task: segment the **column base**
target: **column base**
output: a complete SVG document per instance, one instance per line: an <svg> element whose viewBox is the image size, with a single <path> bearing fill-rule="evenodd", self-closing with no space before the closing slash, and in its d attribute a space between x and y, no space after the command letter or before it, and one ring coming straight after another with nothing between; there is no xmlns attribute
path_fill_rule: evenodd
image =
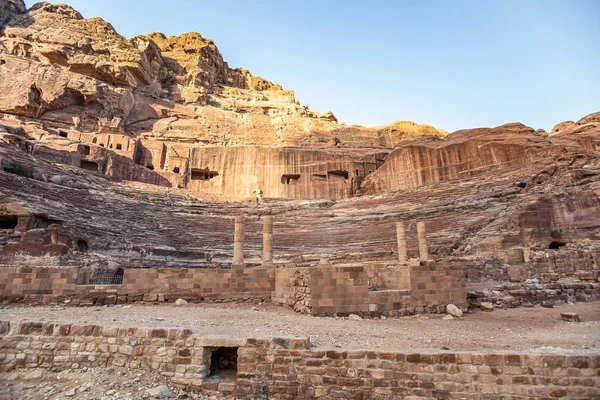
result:
<svg viewBox="0 0 600 400"><path fill-rule="evenodd" d="M245 264L243 263L233 263L231 267L231 269L236 270L243 270L245 268Z"/></svg>
<svg viewBox="0 0 600 400"><path fill-rule="evenodd" d="M412 258L408 260L408 265L411 267L416 267L421 265L421 260L419 259Z"/></svg>
<svg viewBox="0 0 600 400"><path fill-rule="evenodd" d="M259 266L262 268L274 268L275 266L275 264L274 263L269 261L270 262L264 262Z"/></svg>

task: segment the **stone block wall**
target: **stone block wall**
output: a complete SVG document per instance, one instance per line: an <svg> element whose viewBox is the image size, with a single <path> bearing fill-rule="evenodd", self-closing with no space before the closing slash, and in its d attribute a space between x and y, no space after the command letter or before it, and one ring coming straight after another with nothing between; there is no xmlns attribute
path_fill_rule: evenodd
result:
<svg viewBox="0 0 600 400"><path fill-rule="evenodd" d="M10 371L16 368L33 367L68 369L75 369L87 367L124 366L129 368L159 371L170 377L183 377L193 379L203 379L206 375L206 355L202 346L196 346L196 339L190 336L190 331L183 329L163 329L104 327L92 325L79 325L33 322L23 322L12 326L7 322L0 322L0 365L1 371Z"/></svg>
<svg viewBox="0 0 600 400"><path fill-rule="evenodd" d="M71 268L57 267L59 268L45 267L34 268L28 267L0 267L0 295L3 297L22 297L30 295L50 295L55 296L72 295L78 292L76 287L77 273L77 268Z"/></svg>
<svg viewBox="0 0 600 400"><path fill-rule="evenodd" d="M536 278L542 283L555 282L562 279L579 279L583 281L596 282L600 275L600 251L593 249L589 250L562 249L536 252L530 255L529 261L510 259L506 260L499 258L471 259L451 259L447 262L465 270L469 282L478 282L490 280L519 282L531 278Z"/></svg>
<svg viewBox="0 0 600 400"><path fill-rule="evenodd" d="M275 399L351 398L358 399L475 399L496 400L505 399L600 398L600 353L596 351L571 351L566 355L547 353L489 353L436 351L419 353L402 351L335 350L311 348L307 338L236 339L199 337L184 329L125 328L27 322L12 324L0 321L0 371L10 371L17 368L42 368L72 369L117 365L134 369L159 371L178 385L205 393L238 396L265 395ZM210 375L211 352L218 347L237 348L237 371L230 379L206 378Z"/></svg>
<svg viewBox="0 0 600 400"><path fill-rule="evenodd" d="M415 306L419 306L430 307L438 305L454 304L460 307L466 306L466 278L462 269L453 266L445 263L423 263L418 266L411 267L410 272L410 287L411 295L414 299Z"/></svg>
<svg viewBox="0 0 600 400"><path fill-rule="evenodd" d="M591 250L587 251L575 250L559 250L539 253L532 257L529 267L530 274L536 276L540 281L545 283L556 281L563 278L575 278L587 281L597 281L600 271L600 250Z"/></svg>
<svg viewBox="0 0 600 400"><path fill-rule="evenodd" d="M393 264L392 265L372 264L367 270L369 281L369 289L374 290L390 289L403 290L410 290L411 286L411 269L405 266L403 268Z"/></svg>
<svg viewBox="0 0 600 400"><path fill-rule="evenodd" d="M466 281L463 271L441 263L425 263L418 266L370 264L359 266L321 266L317 267L280 269L276 271L276 279L275 290L271 298L273 303L290 307L297 311L317 315L347 315L353 313L365 316L383 315L393 317L413 314L417 312L442 312L446 305L451 303L461 307L466 307Z"/></svg>
<svg viewBox="0 0 600 400"><path fill-rule="evenodd" d="M38 268L0 267L0 296L6 298L24 298L45 295L50 299L63 298L85 299L111 296L141 300L144 295L152 294L161 295L174 299L181 297L188 299L236 299L240 300L257 299L269 299L274 288L274 269L260 268L239 270L223 269L125 269L122 285L77 285L78 269L73 267L42 267Z"/></svg>
<svg viewBox="0 0 600 400"><path fill-rule="evenodd" d="M308 268L281 268L276 271L275 276L275 289L271 295L271 301L275 304L291 307L294 311L304 313L310 313L311 308L311 289L308 280L310 273Z"/></svg>
<svg viewBox="0 0 600 400"><path fill-rule="evenodd" d="M600 366L600 354L588 355L575 355L475 353L420 353L325 350L301 350L275 349L263 347L239 348L237 390L243 394L264 394L283 399L335 398L376 399L501 399L597 398L600 394L600 378L597 373Z"/></svg>

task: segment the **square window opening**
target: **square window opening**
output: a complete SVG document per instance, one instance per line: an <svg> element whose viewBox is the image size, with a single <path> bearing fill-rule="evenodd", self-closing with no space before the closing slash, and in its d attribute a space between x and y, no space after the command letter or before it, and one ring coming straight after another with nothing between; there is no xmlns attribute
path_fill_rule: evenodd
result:
<svg viewBox="0 0 600 400"><path fill-rule="evenodd" d="M209 378L218 378L222 380L227 379L235 380L237 376L238 347L218 347L220 348L215 348L211 351L210 364L210 369Z"/></svg>

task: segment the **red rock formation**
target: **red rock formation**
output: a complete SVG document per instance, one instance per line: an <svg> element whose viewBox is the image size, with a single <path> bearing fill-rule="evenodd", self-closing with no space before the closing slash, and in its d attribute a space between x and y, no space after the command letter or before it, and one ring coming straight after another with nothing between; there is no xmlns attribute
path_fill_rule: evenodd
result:
<svg viewBox="0 0 600 400"><path fill-rule="evenodd" d="M296 102L293 92L251 74L247 70L229 68L213 42L194 32L168 38L158 33L126 39L120 36L109 23L97 18L85 19L70 6L39 3L26 11L20 2L10 9L8 21L0 38L0 92L8 94L0 99L0 113L5 113L3 124L17 125L23 138L43 140L43 147L54 149L49 152L36 145L36 151L77 166L80 158L73 150L99 146L112 150L83 161L87 170L93 161L99 165L99 171L118 180L134 180L231 196L246 196L257 190L268 188L267 196L279 197L336 198L352 194L355 190L323 190L320 182L299 191L280 186L284 174L296 175L294 170L345 171L345 165L364 164L366 155L376 155L379 161L388 150L407 135L444 135L433 127L406 122L373 129L339 124L332 112L317 113ZM194 183L192 170L208 167L195 165L195 159L211 157L215 146L259 146L252 150L261 159L272 157L273 149L264 147L309 147L313 158L320 160L330 159L336 148L344 148L344 161L331 166L322 163L318 166L298 164L293 158L285 157L273 161L281 165L281 172L273 173L266 167L250 168L246 174L237 171L234 178L257 183L239 193L222 185L199 185ZM151 178L133 163L150 168L156 176ZM240 163L229 155L228 166ZM270 178L256 181L256 173ZM54 135L63 136L71 141L59 139ZM358 187L356 180L347 186ZM220 180L229 178L221 172Z"/></svg>
<svg viewBox="0 0 600 400"><path fill-rule="evenodd" d="M292 92L241 69L230 69L213 42L193 33L168 38L159 33L125 39L102 19L85 19L69 6L38 3L27 11L21 1L11 0L0 5L0 132L0 263L15 265L78 265L86 268L149 267L223 267L231 265L233 242L233 215L248 214L246 256L250 265L260 264L262 213L273 214L275 261L301 267L327 256L335 263L396 259L395 221L406 223L408 258L418 256L415 222L425 221L430 258L458 257L473 268L471 276L509 278L508 267L523 267L530 276L543 269L545 275L567 271L598 269L597 251L600 247L600 160L600 113L591 114L576 122L557 125L550 134L516 123L447 133L429 126L402 121L381 127L369 128L340 124L331 112L315 113L296 101ZM53 243L49 220L60 224L71 239ZM53 257L39 257L40 251Z"/></svg>

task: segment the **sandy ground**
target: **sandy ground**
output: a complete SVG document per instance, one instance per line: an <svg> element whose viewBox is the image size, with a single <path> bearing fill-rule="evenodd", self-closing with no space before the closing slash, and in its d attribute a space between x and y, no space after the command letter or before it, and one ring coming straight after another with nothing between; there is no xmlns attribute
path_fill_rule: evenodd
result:
<svg viewBox="0 0 600 400"><path fill-rule="evenodd" d="M323 318L297 314L290 310L268 304L253 305L243 304L191 304L180 306L168 304L141 304L107 307L84 307L58 306L36 307L11 305L0 310L0 320L8 320L13 322L26 320L35 321L134 327L174 327L189 328L199 336L223 335L238 337L310 336L312 346L327 348L395 350L408 351L446 350L457 351L523 351L564 352L568 349L595 353L600 352L600 302L591 302L548 308L537 306L533 308L497 309L492 312L477 312L452 320L442 320L443 315L426 315L380 320L349 320L345 318ZM582 322L578 323L561 321L560 312L578 312Z"/></svg>

